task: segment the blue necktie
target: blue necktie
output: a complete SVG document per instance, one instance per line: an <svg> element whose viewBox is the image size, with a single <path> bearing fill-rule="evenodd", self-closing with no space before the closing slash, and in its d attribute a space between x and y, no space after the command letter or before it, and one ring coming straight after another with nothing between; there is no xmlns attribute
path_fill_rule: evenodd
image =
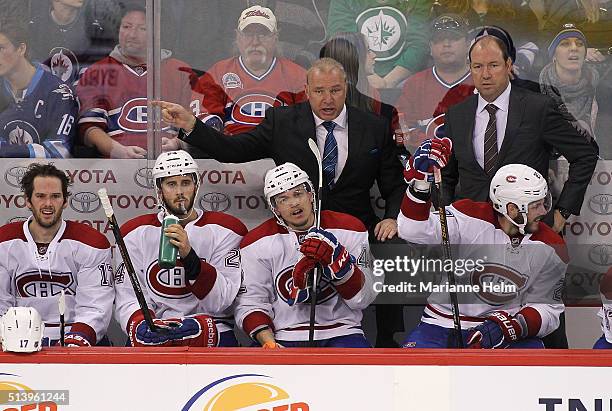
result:
<svg viewBox="0 0 612 411"><path fill-rule="evenodd" d="M322 163L323 180L325 185L332 189L334 185L335 171L338 160L338 148L336 140L333 134L333 131L336 125L333 121L324 121L322 124L327 131L324 147Z"/></svg>

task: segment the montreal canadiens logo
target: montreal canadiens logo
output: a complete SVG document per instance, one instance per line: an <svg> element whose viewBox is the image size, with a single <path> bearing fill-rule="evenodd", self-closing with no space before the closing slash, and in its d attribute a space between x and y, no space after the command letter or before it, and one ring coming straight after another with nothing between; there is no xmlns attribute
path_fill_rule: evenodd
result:
<svg viewBox="0 0 612 411"><path fill-rule="evenodd" d="M280 298L285 302L287 302L290 296L290 292L293 284L292 276L291 274L294 267L289 267L282 271L276 276L275 283L275 287ZM321 277L319 289L317 296L317 304L325 303L337 294L337 292L328 279ZM307 305L310 301L310 297L303 303Z"/></svg>
<svg viewBox="0 0 612 411"><path fill-rule="evenodd" d="M120 114L118 123L122 130L133 132L147 132L147 102L146 98L136 98L130 100L123 105Z"/></svg>
<svg viewBox="0 0 612 411"><path fill-rule="evenodd" d="M471 275L471 284L480 286L481 291L476 294L478 298L488 304L496 306L507 304L517 298L519 291L523 289L527 283L528 277L509 267L500 264L488 263L483 265L482 271L473 271ZM515 292L505 292L485 291L482 287L486 285L495 287L498 286L505 286L500 288L504 290L513 289Z"/></svg>
<svg viewBox="0 0 612 411"><path fill-rule="evenodd" d="M177 260L176 267L169 269L162 269L159 265L156 259L149 267L147 270L147 282L150 289L157 295L164 298L177 299L181 299L186 298L192 295L191 291L187 287L184 270L181 260Z"/></svg>
<svg viewBox="0 0 612 411"><path fill-rule="evenodd" d="M271 107L278 107L284 105L282 101L264 94L249 94L238 99L234 104L232 108L231 117L234 122L247 125L256 125L260 123L264 117L267 109Z"/></svg>
<svg viewBox="0 0 612 411"><path fill-rule="evenodd" d="M16 276L15 280L17 295L21 297L36 297L43 298L57 296L63 291L68 295L76 295L73 290L74 280L72 273L68 272L58 273L60 272L47 272L31 271Z"/></svg>
<svg viewBox="0 0 612 411"><path fill-rule="evenodd" d="M443 113L433 118L427 125L426 130L426 139L438 138L442 138L446 137L445 129L444 124L445 126L445 114Z"/></svg>
<svg viewBox="0 0 612 411"><path fill-rule="evenodd" d="M517 177L512 175L508 175L507 177L506 175L506 181L509 183L515 183L517 181Z"/></svg>

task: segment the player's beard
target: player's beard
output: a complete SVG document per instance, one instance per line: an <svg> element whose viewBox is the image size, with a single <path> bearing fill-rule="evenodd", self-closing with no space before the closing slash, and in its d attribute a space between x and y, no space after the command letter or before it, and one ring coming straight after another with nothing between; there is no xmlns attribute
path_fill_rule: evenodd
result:
<svg viewBox="0 0 612 411"><path fill-rule="evenodd" d="M32 214L34 219L38 225L46 229L52 228L60 221L62 214L62 209L57 210L53 209L46 209L44 210L53 210L53 214L51 219L49 220L47 216L43 215L42 209L36 210L32 208Z"/></svg>
<svg viewBox="0 0 612 411"><path fill-rule="evenodd" d="M170 205L166 199L164 199L165 206L168 213L176 216L180 218L184 218L188 216L191 212L194 204L195 192L190 198L186 197L181 197L178 199L184 198L185 200L183 203L185 209L180 209L175 201Z"/></svg>

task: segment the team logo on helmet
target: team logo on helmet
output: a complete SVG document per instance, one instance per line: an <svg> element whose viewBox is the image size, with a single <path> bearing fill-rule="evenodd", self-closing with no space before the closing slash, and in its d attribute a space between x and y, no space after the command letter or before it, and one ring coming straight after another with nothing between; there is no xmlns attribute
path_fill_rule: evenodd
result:
<svg viewBox="0 0 612 411"><path fill-rule="evenodd" d="M201 209L208 211L223 212L229 209L231 205L231 200L226 194L222 193L213 192L212 191L201 196L199 203Z"/></svg>
<svg viewBox="0 0 612 411"><path fill-rule="evenodd" d="M267 109L271 107L278 107L284 105L282 101L267 95L255 93L246 95L237 100L232 107L231 117L234 122L247 125L258 125L264 117Z"/></svg>
<svg viewBox="0 0 612 411"><path fill-rule="evenodd" d="M517 181L517 177L513 175L507 175L506 177L506 181L509 183L515 183Z"/></svg>
<svg viewBox="0 0 612 411"><path fill-rule="evenodd" d="M75 295L74 287L75 283L73 276L71 272L39 272L38 270L24 273L16 276L15 280L17 295L21 297L34 297L45 298L59 295L63 289L66 295Z"/></svg>
<svg viewBox="0 0 612 411"><path fill-rule="evenodd" d="M137 170L134 174L134 182L139 186L143 188L150 189L155 188L154 179L152 175L152 169L144 167Z"/></svg>
<svg viewBox="0 0 612 411"><path fill-rule="evenodd" d="M97 211L101 206L101 202L97 194L92 192L80 192L70 197L70 205L73 210L80 213L92 213Z"/></svg>
<svg viewBox="0 0 612 411"><path fill-rule="evenodd" d="M528 281L528 277L505 265L492 263L485 263L481 271L475 270L471 273L471 284L480 286L480 292L476 293L477 297L486 303L494 306L498 306L506 304L514 300L519 295L519 291L525 287ZM488 286L505 286L501 289L506 290L512 289L515 291L509 292L502 292L486 291L482 288L485 284Z"/></svg>
<svg viewBox="0 0 612 411"><path fill-rule="evenodd" d="M31 123L20 120L14 120L7 123L4 127L3 134L7 136L8 142L11 144L22 145L36 143L40 143L41 140L37 130Z"/></svg>
<svg viewBox="0 0 612 411"><path fill-rule="evenodd" d="M283 301L287 302L289 298L293 283L292 274L293 267L289 267L278 274L275 280L275 287L279 296ZM317 296L317 304L321 304L326 302L336 295L337 293L331 282L323 277L320 278L319 289ZM304 302L306 303L310 303L310 298Z"/></svg>
<svg viewBox="0 0 612 411"><path fill-rule="evenodd" d="M395 8L385 6L367 9L358 16L356 20L358 30L367 37L370 49L376 53L376 61L385 61L393 59L401 53L404 47L404 39L408 26L406 18L403 13Z"/></svg>
<svg viewBox="0 0 612 411"><path fill-rule="evenodd" d="M159 265L156 259L148 268L146 278L150 289L157 295L164 298L175 299L183 299L192 295L192 293L187 286L184 269L181 261L177 259L176 267L169 269L162 269Z"/></svg>
<svg viewBox="0 0 612 411"><path fill-rule="evenodd" d="M13 187L19 188L21 180L26 172L28 168L21 166L12 167L5 172L5 180L7 184Z"/></svg>
<svg viewBox="0 0 612 411"><path fill-rule="evenodd" d="M69 83L69 80L76 80L76 77L80 70L78 60L72 51L63 47L54 47L49 54L48 65L52 73L64 83Z"/></svg>
<svg viewBox="0 0 612 411"><path fill-rule="evenodd" d="M222 77L222 83L224 88L227 89L239 88L243 89L243 85L240 78L237 74L232 72L227 72L229 73L225 73Z"/></svg>

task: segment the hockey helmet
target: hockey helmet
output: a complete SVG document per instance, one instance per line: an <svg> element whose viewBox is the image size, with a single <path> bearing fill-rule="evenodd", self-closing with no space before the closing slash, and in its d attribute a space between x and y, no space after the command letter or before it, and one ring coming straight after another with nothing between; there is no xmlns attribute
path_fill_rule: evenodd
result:
<svg viewBox="0 0 612 411"><path fill-rule="evenodd" d="M194 201L197 197L200 185L200 181L198 173L198 165L190 154L183 150L179 150L161 153L156 160L155 164L152 171L152 176L154 180L157 191L158 205L166 211L160 191L162 178L184 175L192 175L196 187Z"/></svg>
<svg viewBox="0 0 612 411"><path fill-rule="evenodd" d="M41 350L44 331L44 324L38 311L31 307L10 307L1 320L1 338L3 351L18 352L35 352Z"/></svg>
<svg viewBox="0 0 612 411"><path fill-rule="evenodd" d="M491 182L489 195L495 210L503 215L515 225L519 228L520 233L524 235L527 222L527 218L528 208L531 203L544 199L544 206L548 212L552 204L547 182L539 172L528 166L520 164L509 164L500 168L493 177ZM521 217L518 222L509 217L507 207L510 203L515 204L518 208Z"/></svg>
<svg viewBox="0 0 612 411"><path fill-rule="evenodd" d="M313 210L316 215L317 210L313 186L307 174L301 169L293 163L287 162L268 171L265 176L264 183L264 193L270 209L280 225L287 227L286 223L276 211L273 197L284 192L305 183L307 191L313 193L312 200Z"/></svg>

